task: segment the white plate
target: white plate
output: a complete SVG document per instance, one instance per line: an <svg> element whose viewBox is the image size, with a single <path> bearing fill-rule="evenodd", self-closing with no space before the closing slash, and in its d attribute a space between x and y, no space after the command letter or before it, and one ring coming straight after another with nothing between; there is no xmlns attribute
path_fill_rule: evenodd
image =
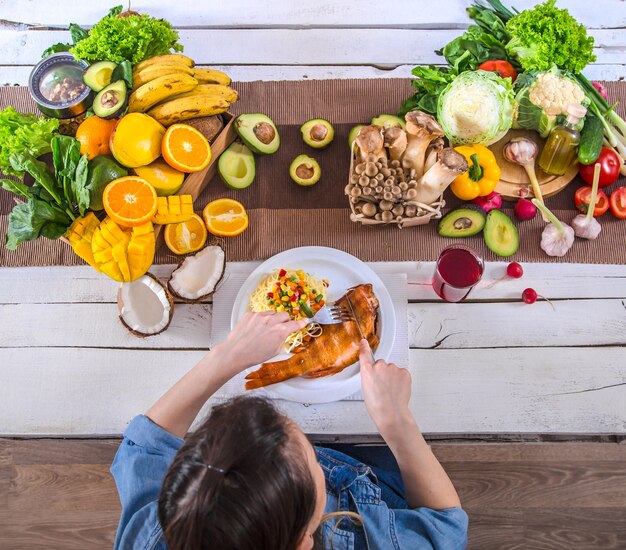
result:
<svg viewBox="0 0 626 550"><path fill-rule="evenodd" d="M321 279L329 280L328 299L332 303L345 294L347 289L359 284L371 283L375 294L379 301L379 332L380 342L374 357L386 360L390 357L394 342L396 328L394 307L390 295L381 279L366 265L356 257L333 248L312 246L291 249L271 257L251 273L242 286L235 300L231 318L231 329L248 310L249 298L263 278L279 269L301 269ZM343 399L360 390L360 375L358 362L339 373L331 376L316 379L294 378L268 387L272 392L285 399L305 403L324 403ZM287 359L288 354L281 354L271 360ZM259 367L253 367L249 372Z"/></svg>

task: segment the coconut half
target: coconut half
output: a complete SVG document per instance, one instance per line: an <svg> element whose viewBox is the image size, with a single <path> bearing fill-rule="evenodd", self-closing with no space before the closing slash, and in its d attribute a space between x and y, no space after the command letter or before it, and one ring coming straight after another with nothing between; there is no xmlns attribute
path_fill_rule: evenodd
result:
<svg viewBox="0 0 626 550"><path fill-rule="evenodd" d="M203 300L212 295L223 276L225 268L225 252L219 245L206 247L195 255L187 257L172 274L168 284L169 290L180 299L187 302L195 302Z"/></svg>
<svg viewBox="0 0 626 550"><path fill-rule="evenodd" d="M132 333L137 336L144 337L155 335L164 331L169 325L172 319L174 310L174 303L172 295L158 279L149 273L129 283L122 283L118 291L118 300L119 318L123 325Z"/></svg>

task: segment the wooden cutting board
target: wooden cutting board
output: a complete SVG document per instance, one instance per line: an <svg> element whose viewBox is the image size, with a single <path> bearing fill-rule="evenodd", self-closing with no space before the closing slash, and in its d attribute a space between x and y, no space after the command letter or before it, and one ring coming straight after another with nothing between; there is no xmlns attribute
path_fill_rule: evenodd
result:
<svg viewBox="0 0 626 550"><path fill-rule="evenodd" d="M503 139L488 147L494 154L501 169L501 178L495 189L504 200L515 201L519 198L519 192L522 187L528 187L529 193L527 197L533 196L531 183L523 166L508 162L504 157L502 152L505 145L514 137L526 137L536 142L539 146L539 157L546 141L535 132L530 130L510 130ZM545 198L555 195L566 187L574 178L578 172L578 164L573 164L562 177L546 174L539 168L536 161L535 167L538 180L542 193Z"/></svg>

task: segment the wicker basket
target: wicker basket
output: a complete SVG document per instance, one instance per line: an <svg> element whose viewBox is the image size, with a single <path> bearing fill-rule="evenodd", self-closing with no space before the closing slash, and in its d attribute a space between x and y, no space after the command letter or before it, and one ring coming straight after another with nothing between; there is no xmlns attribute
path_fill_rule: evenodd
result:
<svg viewBox="0 0 626 550"><path fill-rule="evenodd" d="M427 224L432 219L438 219L442 217L442 209L445 205L445 201L442 194L433 204L424 204L417 201L395 196L393 200L394 206L402 205L404 209L409 206L414 207L415 211L415 215L409 216L404 215L396 216L391 220L387 221L373 217L369 217L362 213L361 209L361 205L367 202L379 203L380 199L369 198L371 194L366 198L362 194L358 197L352 197L352 191L353 187L365 187L358 183L355 184L351 182L354 175L358 176L355 171L356 167L354 149L354 144L353 144L348 182L345 188L345 193L349 198L351 213L350 217L353 222L360 223L364 225L384 225L395 224L400 228L409 227ZM408 176L404 171L405 180Z"/></svg>

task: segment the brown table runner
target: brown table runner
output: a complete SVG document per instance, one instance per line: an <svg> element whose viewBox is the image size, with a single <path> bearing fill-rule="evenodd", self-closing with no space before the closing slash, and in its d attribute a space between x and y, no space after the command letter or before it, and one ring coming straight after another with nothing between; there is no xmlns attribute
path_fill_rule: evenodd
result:
<svg viewBox="0 0 626 550"><path fill-rule="evenodd" d="M399 229L395 226L364 227L350 221L348 201L343 192L349 168L348 132L353 125L369 121L375 115L394 112L412 90L408 79L359 79L355 80L325 80L286 82L251 82L235 84L242 99L233 106L234 113L265 112L277 123L281 139L281 147L275 155L256 157L256 179L248 189L237 191L229 189L216 177L196 202L196 210L200 211L208 201L222 197L233 197L246 205L250 218L250 227L242 235L226 240L227 256L230 261L259 260L293 247L308 245L329 246L343 250L367 261L435 260L440 250L456 240L439 237L436 232L436 222L413 228ZM539 215L533 221L517 223L521 239L520 249L514 257L517 261L626 264L626 222L607 213L599 219L603 230L596 241L577 240L566 257L557 259L546 256L539 246L541 232L544 226ZM0 266L55 265L79 265L83 263L66 244L42 238L35 242L22 244L16 252L0 248ZM304 144L299 131L301 123L313 117L325 118L332 122L336 132L334 142L325 150L314 150ZM297 187L289 178L288 170L291 160L301 152L314 156L320 163L323 175L319 183L310 188ZM569 223L577 213L573 206L573 194L582 182L578 177L561 193L547 200L548 205L560 219ZM9 104L23 112L38 112L24 87L0 87L0 110ZM13 205L13 196L0 189L0 242L4 242L8 215ZM499 260L486 248L481 235L461 240L476 248L486 260ZM610 101L626 97L626 83L607 83ZM163 246L157 253L155 263L171 263L179 260ZM460 203L447 191L447 211ZM512 203L504 211L512 217ZM617 185L625 185L626 178L621 178ZM624 115L623 103L618 109Z"/></svg>

